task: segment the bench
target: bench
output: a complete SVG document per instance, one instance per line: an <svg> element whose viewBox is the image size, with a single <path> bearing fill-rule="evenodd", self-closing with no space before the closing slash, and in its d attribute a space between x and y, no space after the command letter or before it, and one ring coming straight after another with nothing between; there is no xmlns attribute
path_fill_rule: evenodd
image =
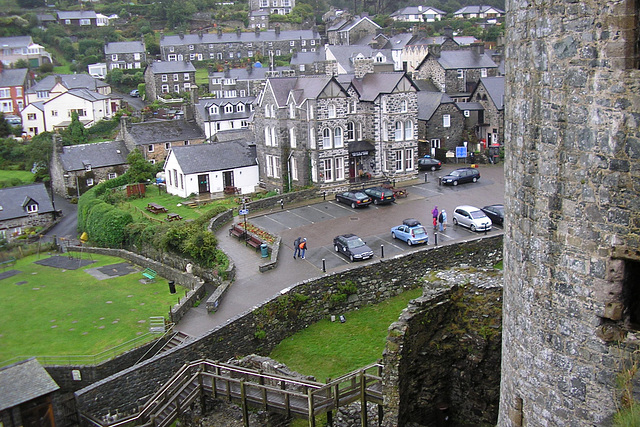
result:
<svg viewBox="0 0 640 427"><path fill-rule="evenodd" d="M173 213L168 213L167 216L166 221L170 222L174 221L178 221L183 219L179 214Z"/></svg>
<svg viewBox="0 0 640 427"><path fill-rule="evenodd" d="M228 187L224 187L223 192L228 195L240 194L240 189L236 187L232 186L226 186Z"/></svg>
<svg viewBox="0 0 640 427"><path fill-rule="evenodd" d="M0 261L0 267L4 270L5 268L12 267L14 266L16 262L16 258L15 257L11 257L6 260L2 261Z"/></svg>
<svg viewBox="0 0 640 427"><path fill-rule="evenodd" d="M167 210L164 206L153 203L149 203L145 209L154 214L162 213L166 213L168 211Z"/></svg>
<svg viewBox="0 0 640 427"><path fill-rule="evenodd" d="M248 245L252 246L253 247L257 250L259 249L262 244L262 241L252 236L250 236L246 241Z"/></svg>
<svg viewBox="0 0 640 427"><path fill-rule="evenodd" d="M149 268L146 268L142 273L143 276L147 279L151 281L154 281L157 276L157 272Z"/></svg>
<svg viewBox="0 0 640 427"><path fill-rule="evenodd" d="M244 229L234 224L229 230L229 235L232 235L236 237L241 238L245 236L245 232Z"/></svg>

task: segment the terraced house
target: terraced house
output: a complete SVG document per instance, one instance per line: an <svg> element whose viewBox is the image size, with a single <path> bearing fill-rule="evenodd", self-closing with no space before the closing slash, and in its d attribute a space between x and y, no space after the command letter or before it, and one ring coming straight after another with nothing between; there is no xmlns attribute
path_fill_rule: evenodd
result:
<svg viewBox="0 0 640 427"><path fill-rule="evenodd" d="M398 180L410 179L415 176L415 159L417 155L417 88L405 73L370 73L343 83L330 76L306 76L269 79L257 102L254 120L258 160L261 179L267 188L284 190L298 186L314 185L333 190L345 188L350 184L371 177L385 177Z"/></svg>
<svg viewBox="0 0 640 427"><path fill-rule="evenodd" d="M117 68L124 69L135 69L144 68L147 62L147 58L145 45L143 41L132 41L128 42L113 42L105 44L104 51L108 70L112 70Z"/></svg>

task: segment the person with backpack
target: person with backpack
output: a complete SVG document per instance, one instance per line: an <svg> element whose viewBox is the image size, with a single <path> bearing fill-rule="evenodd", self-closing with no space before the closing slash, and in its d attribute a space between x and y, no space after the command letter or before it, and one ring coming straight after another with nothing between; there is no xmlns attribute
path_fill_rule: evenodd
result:
<svg viewBox="0 0 640 427"><path fill-rule="evenodd" d="M298 246L300 250L300 257L301 259L305 259L305 254L307 249L307 245L306 243L307 239L305 238L303 238Z"/></svg>
<svg viewBox="0 0 640 427"><path fill-rule="evenodd" d="M293 259L297 259L295 258L300 255L300 245L302 238L303 237L297 237L294 242L294 250Z"/></svg>

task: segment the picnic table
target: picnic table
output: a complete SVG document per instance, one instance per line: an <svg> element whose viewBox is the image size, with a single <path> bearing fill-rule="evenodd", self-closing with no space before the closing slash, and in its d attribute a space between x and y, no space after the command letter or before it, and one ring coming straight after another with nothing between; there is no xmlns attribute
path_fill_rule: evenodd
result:
<svg viewBox="0 0 640 427"><path fill-rule="evenodd" d="M173 221L178 221L183 219L179 214L175 213L168 213L167 216L166 220L170 222Z"/></svg>
<svg viewBox="0 0 640 427"><path fill-rule="evenodd" d="M163 206L155 203L148 203L148 205L145 209L154 214L162 213L166 213L167 209Z"/></svg>

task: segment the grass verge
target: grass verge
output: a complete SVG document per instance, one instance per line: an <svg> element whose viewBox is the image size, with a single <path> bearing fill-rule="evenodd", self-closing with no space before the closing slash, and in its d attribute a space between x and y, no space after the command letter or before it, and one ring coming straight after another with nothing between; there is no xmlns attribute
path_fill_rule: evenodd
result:
<svg viewBox="0 0 640 427"><path fill-rule="evenodd" d="M16 170L0 170L0 188L15 185L12 183L20 181L20 184L16 185L22 185L32 183L34 180L34 175L30 171Z"/></svg>
<svg viewBox="0 0 640 427"><path fill-rule="evenodd" d="M84 270L124 262L118 258L91 254L94 264L75 270L66 270L34 264L35 260L48 258L48 253L21 258L12 269L20 271L17 275L0 280L0 298L3 302L0 312L0 363L19 356L93 355L147 333L151 316L167 316L170 306L177 302L177 297L169 293L167 281L158 277L154 283L144 284L139 281L142 277L139 272L103 280L96 279ZM88 255L84 254L82 259L87 259Z"/></svg>
<svg viewBox="0 0 640 427"><path fill-rule="evenodd" d="M315 376L317 380L323 382L328 378L335 378L376 361L382 357L388 328L396 320L409 301L422 295L422 288L407 291L389 300L373 306L369 306L353 312L345 313L346 323L332 322L328 319L318 322L282 341L269 356L285 364L290 368L302 374Z"/></svg>

